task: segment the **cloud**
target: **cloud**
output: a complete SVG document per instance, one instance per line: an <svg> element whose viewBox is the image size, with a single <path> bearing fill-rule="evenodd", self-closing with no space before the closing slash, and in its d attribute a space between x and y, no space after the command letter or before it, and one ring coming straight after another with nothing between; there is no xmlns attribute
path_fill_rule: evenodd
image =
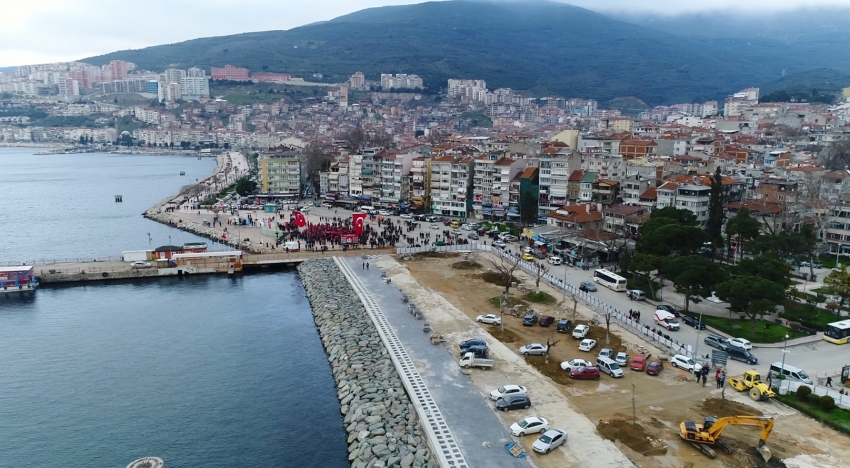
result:
<svg viewBox="0 0 850 468"><path fill-rule="evenodd" d="M314 22L327 20L362 9L381 6L416 3L409 0L282 0L146 0L142 2L117 3L113 0L4 0L0 20L0 66L6 66L72 60L119 50L171 43L202 37L227 35L255 31L287 29ZM649 11L666 14L723 9L753 13L804 6L846 5L847 0L794 0L751 0L745 4L735 0L636 0L574 0L568 3L602 12L632 12Z"/></svg>

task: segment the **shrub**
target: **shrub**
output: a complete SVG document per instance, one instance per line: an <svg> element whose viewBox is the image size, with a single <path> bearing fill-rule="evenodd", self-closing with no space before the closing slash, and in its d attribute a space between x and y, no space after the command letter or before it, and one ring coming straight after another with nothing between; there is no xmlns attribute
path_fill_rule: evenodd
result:
<svg viewBox="0 0 850 468"><path fill-rule="evenodd" d="M816 394L812 393L807 396L807 401L812 404L814 405L818 405L820 401L820 396Z"/></svg>
<svg viewBox="0 0 850 468"><path fill-rule="evenodd" d="M801 385L796 391L796 395L800 401L806 401L808 395L812 394L811 388L805 385Z"/></svg>
<svg viewBox="0 0 850 468"><path fill-rule="evenodd" d="M797 332L798 332L801 326L802 326L801 323L791 321L793 322L789 322L789 327L792 331Z"/></svg>
<svg viewBox="0 0 850 468"><path fill-rule="evenodd" d="M819 406L825 411L830 411L836 407L835 402L832 396L824 395L819 398Z"/></svg>

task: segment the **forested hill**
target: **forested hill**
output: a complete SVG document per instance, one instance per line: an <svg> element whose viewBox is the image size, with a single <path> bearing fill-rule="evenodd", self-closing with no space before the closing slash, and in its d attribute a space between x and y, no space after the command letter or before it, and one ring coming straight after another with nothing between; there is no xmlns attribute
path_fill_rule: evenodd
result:
<svg viewBox="0 0 850 468"><path fill-rule="evenodd" d="M805 71L811 64L794 56L793 46L767 41L718 40L704 37L684 37L617 20L577 7L555 2L498 2L451 1L367 9L332 20L283 31L269 31L199 39L137 50L121 51L83 60L97 65L116 59L132 61L140 68L160 71L172 67L240 65L255 71L276 71L309 78L315 72L324 74L324 80L343 81L354 71L363 71L369 79L378 80L380 73L413 73L422 77L427 88L444 87L447 78L482 78L491 88L504 87L530 91L537 95L555 94L567 97L587 97L605 101L618 97L636 96L650 105L716 99L742 88L774 81L785 73Z"/></svg>

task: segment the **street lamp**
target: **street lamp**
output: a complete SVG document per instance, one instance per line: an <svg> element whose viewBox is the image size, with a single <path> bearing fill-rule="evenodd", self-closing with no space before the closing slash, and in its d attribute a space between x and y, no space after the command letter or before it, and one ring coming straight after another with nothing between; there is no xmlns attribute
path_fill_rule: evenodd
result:
<svg viewBox="0 0 850 468"><path fill-rule="evenodd" d="M782 366L780 370L784 376L784 364L787 351L787 341L789 337L790 336L786 333L784 338L785 338L783 349L782 354L783 352L782 365Z"/></svg>
<svg viewBox="0 0 850 468"><path fill-rule="evenodd" d="M695 363L698 355L698 351L700 339L701 331L702 317L702 313L700 313L699 317L699 321L696 328L697 328L697 339L694 352ZM695 367L692 367L692 376L696 371Z"/></svg>

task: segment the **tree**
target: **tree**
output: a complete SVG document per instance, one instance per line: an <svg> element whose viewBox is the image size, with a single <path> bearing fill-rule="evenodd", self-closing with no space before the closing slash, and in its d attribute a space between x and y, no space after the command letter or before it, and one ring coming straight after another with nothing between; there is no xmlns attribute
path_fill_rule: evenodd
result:
<svg viewBox="0 0 850 468"><path fill-rule="evenodd" d="M545 363L548 364L549 362L549 356L551 349L561 340L554 340L547 338L546 346L547 346L545 354L544 352L545 359Z"/></svg>
<svg viewBox="0 0 850 468"><path fill-rule="evenodd" d="M751 258L746 258L741 260L733 270L733 273L738 276L752 276L759 277L777 284L784 289L789 287L792 283L790 276L790 265L774 256L766 254Z"/></svg>
<svg viewBox="0 0 850 468"><path fill-rule="evenodd" d="M760 232L760 225L758 221L751 217L749 209L741 209L736 215L728 220L726 224L727 246L727 256L732 254L731 243L733 238L737 238L737 251L741 253L743 258L744 244L757 238Z"/></svg>
<svg viewBox="0 0 850 468"><path fill-rule="evenodd" d="M604 317L606 325L606 344L610 344L610 322L612 317L612 313L613 312L609 311L605 313L604 312L603 318Z"/></svg>
<svg viewBox="0 0 850 468"><path fill-rule="evenodd" d="M840 269L831 272L824 279L824 284L835 294L841 298L841 304L842 306L849 297L850 299L850 274L844 269Z"/></svg>
<svg viewBox="0 0 850 468"><path fill-rule="evenodd" d="M307 177L313 185L317 194L320 188L320 172L324 172L328 170L331 162L331 147L325 143L313 141L307 146L303 154L305 166L305 170Z"/></svg>
<svg viewBox="0 0 850 468"><path fill-rule="evenodd" d="M542 278L549 270L543 265L538 264L534 270L535 278L535 292L539 294L540 292L540 282Z"/></svg>
<svg viewBox="0 0 850 468"><path fill-rule="evenodd" d="M713 243L721 239L723 224L725 217L725 195L720 166L718 166L713 174L710 178L711 187L709 201L708 218L706 225L706 232L709 238Z"/></svg>
<svg viewBox="0 0 850 468"><path fill-rule="evenodd" d="M239 180L236 185L235 190L239 195L244 196L251 195L257 187L257 183L253 181L250 178L246 177Z"/></svg>
<svg viewBox="0 0 850 468"><path fill-rule="evenodd" d="M361 128L357 127L344 134L342 138L346 143L346 145L353 154L359 154L366 145L366 134Z"/></svg>
<svg viewBox="0 0 850 468"><path fill-rule="evenodd" d="M759 316L775 309L775 306L782 302L785 296L783 287L772 281L756 276L741 276L716 284L715 291L718 297L730 303L731 309L736 309L744 313L751 321L751 339L755 340L756 324Z"/></svg>
<svg viewBox="0 0 850 468"><path fill-rule="evenodd" d="M685 296L684 311L689 310L691 296L706 296L710 294L713 286L720 282L725 281L728 274L721 266L705 257L697 255L678 257L668 262L664 269L666 277L673 282L677 291Z"/></svg>
<svg viewBox="0 0 850 468"><path fill-rule="evenodd" d="M501 253L497 253L498 258L494 261L492 261L494 267L504 283L505 287L503 294L506 300L509 296L509 294L514 272L520 267L521 257L508 254L502 255Z"/></svg>
<svg viewBox="0 0 850 468"><path fill-rule="evenodd" d="M680 209L670 206L652 211L650 219L667 218L676 220L679 224L693 226L697 225L696 215L692 212L684 209Z"/></svg>
<svg viewBox="0 0 850 468"><path fill-rule="evenodd" d="M668 218L662 218L655 220L650 219L641 229L642 238L637 244L637 252L665 257L675 254L682 255L687 255L697 252L703 245L708 238L707 234L698 227L682 225Z"/></svg>
<svg viewBox="0 0 850 468"><path fill-rule="evenodd" d="M520 204L519 208L521 221L524 225L531 224L537 221L538 215L538 199L527 192L522 192L520 196Z"/></svg>
<svg viewBox="0 0 850 468"><path fill-rule="evenodd" d="M624 248L618 260L618 263L620 270L623 275L628 275L631 270L631 266L633 255L632 251L627 248Z"/></svg>
<svg viewBox="0 0 850 468"><path fill-rule="evenodd" d="M665 258L661 256L643 253L638 253L632 257L631 263L631 267L633 271L644 274L647 280L652 298L655 298L654 290L652 285L651 272L658 270L662 267L665 261Z"/></svg>

